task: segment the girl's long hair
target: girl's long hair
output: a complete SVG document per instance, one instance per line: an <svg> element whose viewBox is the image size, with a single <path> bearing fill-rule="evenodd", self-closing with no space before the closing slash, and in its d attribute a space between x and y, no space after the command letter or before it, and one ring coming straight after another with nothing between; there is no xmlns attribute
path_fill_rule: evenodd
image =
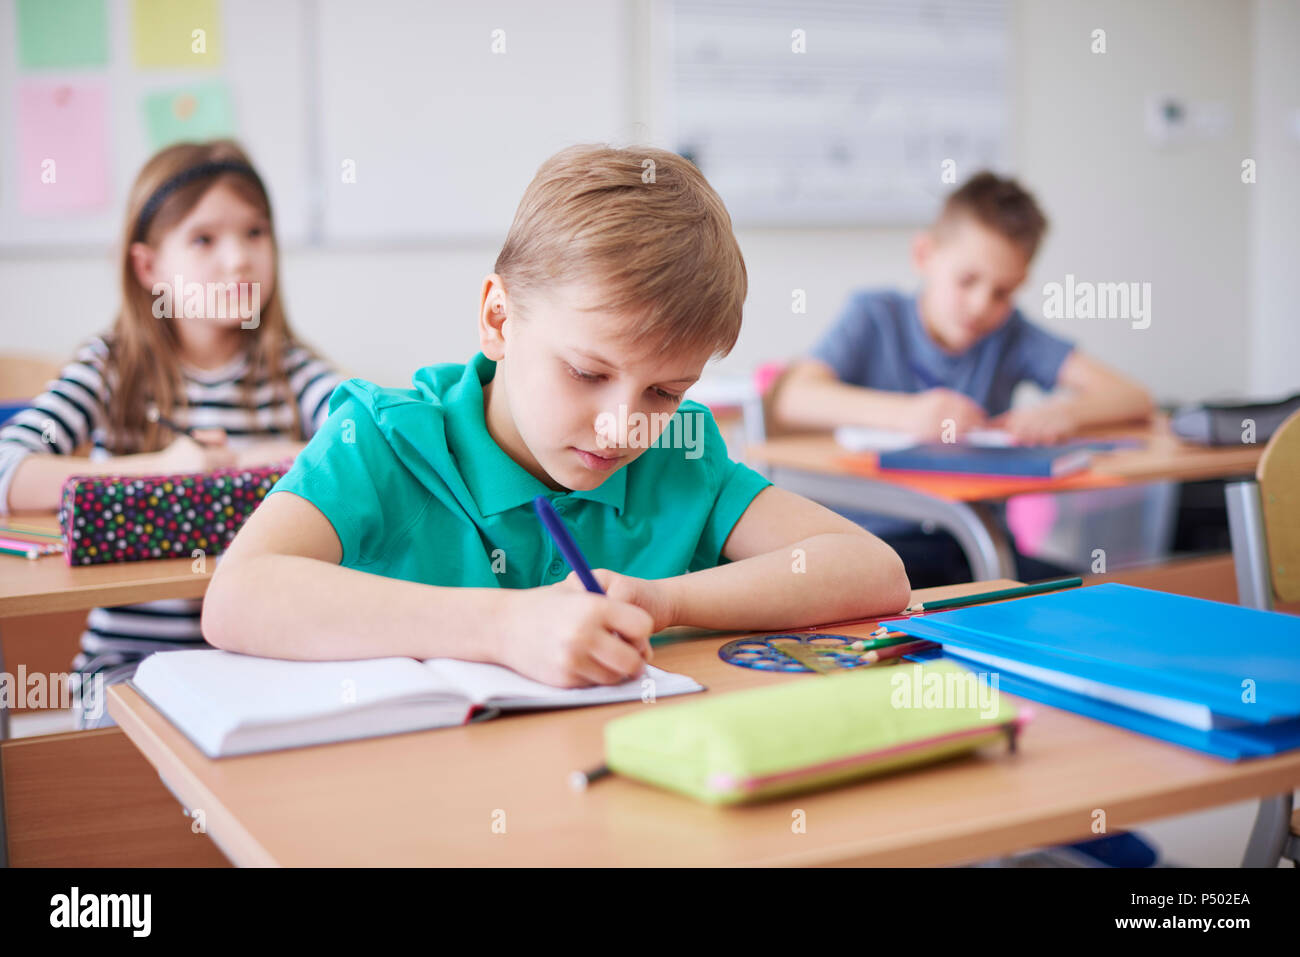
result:
<svg viewBox="0 0 1300 957"><path fill-rule="evenodd" d="M165 148L152 157L140 171L130 192L120 255L121 307L109 339L109 367L115 379L109 398L106 442L112 452L157 451L171 439L162 424L148 421L147 406L155 403L163 416L170 416L177 406L188 403L179 362L179 343L172 319L154 316L153 291L142 286L132 265L131 251L143 206L159 187L181 172L209 162L236 161L252 165L242 148L234 141L221 140L204 143L180 143ZM295 437L305 439L300 412L284 371L284 353L298 342L286 319L279 275L279 255L269 197L257 183L243 174L226 172L189 183L170 192L151 219L142 240L153 247L192 210L213 186L224 184L266 217L274 255L274 286L269 300L262 302L258 327L242 331L247 335L248 372L240 382L242 406L253 408L253 385L265 377L275 393L293 407ZM182 306L183 290L173 290L173 313Z"/></svg>

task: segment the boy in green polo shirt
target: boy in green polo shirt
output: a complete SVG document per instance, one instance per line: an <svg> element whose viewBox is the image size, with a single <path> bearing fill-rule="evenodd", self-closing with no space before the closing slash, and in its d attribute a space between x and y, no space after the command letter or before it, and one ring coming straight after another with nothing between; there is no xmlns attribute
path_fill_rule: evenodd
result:
<svg viewBox="0 0 1300 957"><path fill-rule="evenodd" d="M481 352L468 363L422 367L408 389L391 389L353 378L333 392L328 420L236 537L209 585L202 630L210 643L230 650L282 658L451 657L504 664L531 678L564 687L621 682L640 673L652 633L676 624L728 630L775 630L896 612L909 600L909 585L895 552L854 523L770 483L730 458L708 409L681 398L712 357L728 353L738 337L748 278L722 201L690 162L663 150L579 145L546 161L526 191L492 274L483 281L478 324ZM538 494L548 495L593 567L607 595L588 594L572 576L530 506Z"/></svg>

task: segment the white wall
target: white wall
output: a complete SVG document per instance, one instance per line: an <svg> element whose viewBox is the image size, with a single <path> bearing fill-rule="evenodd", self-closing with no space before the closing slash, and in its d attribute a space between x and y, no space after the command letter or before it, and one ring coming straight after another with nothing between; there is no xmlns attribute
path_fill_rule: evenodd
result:
<svg viewBox="0 0 1300 957"><path fill-rule="evenodd" d="M1252 129L1252 105L1261 118L1294 109L1299 30L1293 0L1258 0L1254 5L1216 0L1147 0L1140 4L1018 0L1014 5L1013 157L1017 171L1039 194L1054 226L1020 300L1031 316L1041 313L1041 285L1070 273L1083 280L1152 282L1152 327L1135 331L1123 320L1062 320L1052 325L1104 359L1146 381L1163 401L1278 389L1297 378L1280 351L1296 345L1296 322L1284 319L1296 296L1294 263L1300 253L1296 213L1300 174L1295 141L1284 141L1274 127ZM291 318L301 334L350 372L388 384L405 384L415 365L464 360L476 347L475 322L479 284L499 251L496 244L462 244L399 248L286 250L282 274ZM905 230L896 229L746 230L738 234L751 279L745 327L736 349L718 371L741 372L766 359L788 356L807 348L853 288L879 284L912 285ZM105 327L116 299L112 262L95 252L0 259L4 348L63 355L86 333ZM1224 137L1163 152L1148 144L1142 128L1145 96L1157 92L1225 103L1232 125ZM1240 184L1240 163L1259 143L1260 184ZM654 129L646 82L629 83L642 121ZM1090 32L1107 29L1108 53L1089 53ZM791 291L807 289L808 314L791 314ZM650 58L638 41L628 63L646 67ZM642 41L646 22L643 8L632 20ZM1253 296L1259 310L1252 325L1248 310Z"/></svg>
<svg viewBox="0 0 1300 957"><path fill-rule="evenodd" d="M1258 182L1250 188L1252 220L1249 261L1252 309L1250 381L1263 396L1300 392L1300 3L1295 0L1256 0L1253 39L1255 150L1251 155L1258 163Z"/></svg>

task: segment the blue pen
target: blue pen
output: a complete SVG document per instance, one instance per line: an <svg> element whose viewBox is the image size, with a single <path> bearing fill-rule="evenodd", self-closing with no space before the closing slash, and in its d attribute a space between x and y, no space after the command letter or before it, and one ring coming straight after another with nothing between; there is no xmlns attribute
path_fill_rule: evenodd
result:
<svg viewBox="0 0 1300 957"><path fill-rule="evenodd" d="M533 503L536 513L570 567L575 571L588 591L603 595L604 591L594 577L589 566L558 515L544 494L534 497Z"/></svg>
<svg viewBox="0 0 1300 957"><path fill-rule="evenodd" d="M536 513L567 562L578 575L586 589L592 593L604 595L604 591L595 578L588 564L557 513L544 495L534 497L533 503ZM649 660L649 652L642 652L643 657Z"/></svg>

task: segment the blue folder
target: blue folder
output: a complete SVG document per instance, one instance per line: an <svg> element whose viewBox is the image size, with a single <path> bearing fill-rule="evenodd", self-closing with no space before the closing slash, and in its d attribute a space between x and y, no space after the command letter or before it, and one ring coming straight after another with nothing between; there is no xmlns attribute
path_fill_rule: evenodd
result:
<svg viewBox="0 0 1300 957"><path fill-rule="evenodd" d="M1001 476L1050 478L1071 474L1088 466L1094 446L1085 443L1065 446L1025 446L987 447L956 443L928 443L897 450L880 452L878 456L879 469L890 470L974 474Z"/></svg>
<svg viewBox="0 0 1300 957"><path fill-rule="evenodd" d="M1202 730L1003 671L998 671L998 690L1108 723L1201 752L1232 760L1238 760L1266 756L1300 748L1300 719L1228 729ZM958 654L946 652L941 654L977 673L988 672L989 665L963 658Z"/></svg>
<svg viewBox="0 0 1300 957"><path fill-rule="evenodd" d="M1122 585L1107 584L930 614L890 624L897 630L943 643L946 653L960 657L962 650L993 655L1134 691L1150 693L1207 707L1212 713L1254 726L1202 731L1001 671L999 680L1008 691L1223 756L1241 757L1300 747L1300 618Z"/></svg>

